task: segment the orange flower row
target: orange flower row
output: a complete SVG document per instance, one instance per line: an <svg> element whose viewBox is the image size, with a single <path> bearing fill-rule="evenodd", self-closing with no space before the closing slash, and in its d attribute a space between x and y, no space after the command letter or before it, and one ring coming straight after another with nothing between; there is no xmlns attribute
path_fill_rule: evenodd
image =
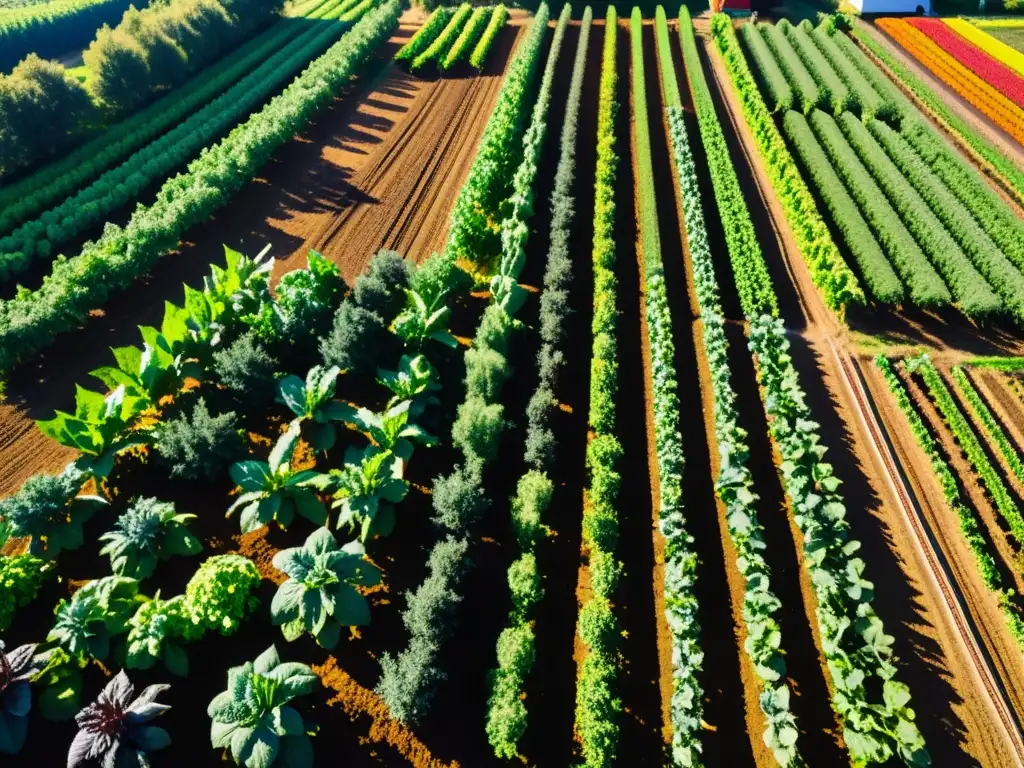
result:
<svg viewBox="0 0 1024 768"><path fill-rule="evenodd" d="M874 22L936 76L1019 142L1024 143L1024 111L989 84L958 62L921 31L901 19L883 18Z"/></svg>

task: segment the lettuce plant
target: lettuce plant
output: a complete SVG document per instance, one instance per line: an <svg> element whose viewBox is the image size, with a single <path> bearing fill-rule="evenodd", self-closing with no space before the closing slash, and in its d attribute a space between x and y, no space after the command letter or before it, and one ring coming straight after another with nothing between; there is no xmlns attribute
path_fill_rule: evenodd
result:
<svg viewBox="0 0 1024 768"><path fill-rule="evenodd" d="M414 356L402 355L397 371L377 369L377 382L393 393L386 407L390 408L405 400L411 401L409 415L414 418L420 415L427 405L437 405L441 402L431 393L442 389L435 369L425 355L421 354Z"/></svg>
<svg viewBox="0 0 1024 768"><path fill-rule="evenodd" d="M328 518L326 507L316 494L313 483L327 477L311 470L296 471L291 468L291 460L300 437L300 424L295 420L278 441L266 462L249 460L236 463L230 468L230 475L243 491L227 511L228 516L241 508L240 521L242 533L248 533L275 520L285 529L291 524L297 513L317 525L325 525Z"/></svg>
<svg viewBox="0 0 1024 768"><path fill-rule="evenodd" d="M63 445L73 448L82 454L74 463L81 470L100 479L105 478L112 471L115 455L150 441L146 431L129 431L137 419L150 405L148 396L129 395L125 385L120 385L107 396L76 386L76 408L74 414L58 411L53 419L36 422L42 433Z"/></svg>
<svg viewBox="0 0 1024 768"><path fill-rule="evenodd" d="M309 667L299 663L281 663L276 647L272 646L253 661L228 670L228 689L215 697L208 706L208 714L212 719L211 734L212 746L216 749L229 749L234 763L251 768L270 768L279 757L282 764L294 768L310 768L313 762L313 750L301 716L289 703L294 698L311 692L317 679Z"/></svg>
<svg viewBox="0 0 1024 768"><path fill-rule="evenodd" d="M134 579L117 576L110 576L90 582L80 589L68 600L61 599L55 610L55 624L47 636L47 641L58 645L73 657L82 658L90 657L102 661L108 656L112 639L128 631L128 622L142 598L138 593L138 582Z"/></svg>
<svg viewBox="0 0 1024 768"><path fill-rule="evenodd" d="M431 310L423 296L413 290L406 289L407 302L406 306L393 322L393 330L409 350L418 351L426 341L432 340L454 349L458 348L458 342L447 328L450 309L443 305L436 309Z"/></svg>
<svg viewBox="0 0 1024 768"><path fill-rule="evenodd" d="M54 564L34 555L28 553L11 556L0 556L0 630L6 629L10 624L16 609L27 605L34 599L45 580L54 575Z"/></svg>
<svg viewBox="0 0 1024 768"><path fill-rule="evenodd" d="M331 422L345 420L352 414L352 408L344 403L333 401L340 369L335 366L330 367L314 366L307 374L305 382L297 376L288 376L279 383L279 400L287 406L296 416L296 421L308 423L307 433L310 444L318 450L327 451L333 446L337 438L336 427Z"/></svg>
<svg viewBox="0 0 1024 768"><path fill-rule="evenodd" d="M90 495L77 495L85 480L85 473L75 465L68 465L61 475L37 475L28 479L16 494L0 502L0 518L7 524L10 536L31 537L29 552L39 555L45 552L47 557L53 558L63 549L73 550L82 546L84 539L82 527L99 507L108 503L102 497Z"/></svg>
<svg viewBox="0 0 1024 768"><path fill-rule="evenodd" d="M107 684L96 700L80 711L75 718L79 728L69 750L67 768L75 768L91 761L99 761L112 768L147 768L149 764L146 754L163 749L170 745L170 737L164 729L147 723L171 708L156 701L157 696L170 688L168 684L149 685L133 702L134 688L123 669Z"/></svg>
<svg viewBox="0 0 1024 768"><path fill-rule="evenodd" d="M282 550L274 556L273 565L290 577L278 588L271 606L273 622L280 625L286 639L291 642L308 631L323 648L333 649L339 640L342 627L367 625L371 620L367 600L356 590L356 586L370 587L379 583L380 571L364 559L365 547L357 540L340 547L328 528L321 528L309 536L303 546Z"/></svg>
<svg viewBox="0 0 1024 768"><path fill-rule="evenodd" d="M189 641L200 638L206 631L215 630L224 636L233 634L239 627L242 619L258 605L259 601L252 593L259 586L260 576L254 564L242 555L226 554L209 557L199 568L186 587L184 609L190 623L186 629L186 637Z"/></svg>
<svg viewBox="0 0 1024 768"><path fill-rule="evenodd" d="M339 528L344 525L351 530L359 529L361 541L365 542L374 534L385 536L391 533L395 524L395 505L404 498L408 489L407 483L401 478L401 463L392 452L368 446L362 453L351 447L346 455L346 465L341 469L331 471L330 475L335 487L333 507L342 509L337 524Z"/></svg>
<svg viewBox="0 0 1024 768"><path fill-rule="evenodd" d="M136 500L118 519L113 530L100 536L100 541L107 542L99 554L110 556L113 574L141 580L153 575L158 560L166 560L175 555L184 556L197 554L202 548L198 539L189 532L186 525L197 516L190 514L176 514L173 502L160 502L151 496Z"/></svg>
<svg viewBox="0 0 1024 768"><path fill-rule="evenodd" d="M24 744L27 736L28 718L32 703L30 680L41 671L34 656L36 645L22 645L12 650L9 654L5 652L5 644L0 640L0 753L9 754L16 754Z"/></svg>
<svg viewBox="0 0 1024 768"><path fill-rule="evenodd" d="M178 642L183 640L188 629L189 620L186 615L185 598L182 594L163 601L158 590L153 599L141 605L129 621L125 666L130 669L147 670L160 658L170 673L183 677L187 676L189 667L187 655Z"/></svg>

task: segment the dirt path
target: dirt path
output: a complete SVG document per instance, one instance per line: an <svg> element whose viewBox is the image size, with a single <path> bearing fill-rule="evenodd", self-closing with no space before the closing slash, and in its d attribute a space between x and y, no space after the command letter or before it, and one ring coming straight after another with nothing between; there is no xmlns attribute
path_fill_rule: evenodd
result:
<svg viewBox="0 0 1024 768"><path fill-rule="evenodd" d="M199 286L212 261L220 264L223 244L253 255L269 244L278 262L275 275L303 265L307 250L315 247L340 265L349 282L360 273L377 248L393 247L420 261L444 243L451 206L465 176L527 14L517 11L492 51L483 76L426 80L411 77L389 62L416 30L416 25L405 24L381 47L367 73L320 114L310 128L276 153L257 180L241 191L227 207L186 235L178 252L160 261L148 275L92 315L84 329L60 336L52 345L12 374L5 403L0 404L0 466L6 470L0 478L0 495L14 492L31 473L61 468L69 452L38 434L31 420L50 418L54 409L73 409L74 383L88 384L87 372L110 362L109 348L138 343L137 325L159 325L165 301L182 303L182 282Z"/></svg>
<svg viewBox="0 0 1024 768"><path fill-rule="evenodd" d="M787 274L793 285L779 285L784 314L791 328L792 353L811 406L827 438L830 459L844 484L852 534L862 541L869 579L886 587L877 590L874 606L896 640L896 652L901 662L900 677L910 685L919 723L933 755L942 755L943 765L968 765L979 759L983 765L1013 765L1011 754L989 725L990 714L969 666L960 651L955 629L940 606L942 597L925 576L927 565L901 515L875 456L868 449L869 439L863 430L828 345L830 341L847 351L850 336L823 304L798 251L779 202L769 184L750 130L746 125L719 56L707 46L715 76L709 79L712 90L719 92L732 119L724 123L727 133L737 132L744 151L733 155L737 166L752 165L749 176L757 182L757 197L766 202L778 240L767 242L765 253L772 275ZM971 604L972 618L981 614L1001 643L1010 642L990 606L981 601ZM945 555L966 575L974 563L952 547ZM792 294L806 326L794 330L792 312Z"/></svg>

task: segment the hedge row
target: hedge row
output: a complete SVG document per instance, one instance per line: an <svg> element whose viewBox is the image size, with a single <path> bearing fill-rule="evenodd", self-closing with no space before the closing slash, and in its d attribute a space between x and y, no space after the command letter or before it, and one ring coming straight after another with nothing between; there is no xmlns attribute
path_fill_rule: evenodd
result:
<svg viewBox="0 0 1024 768"><path fill-rule="evenodd" d="M788 80L797 98L794 106L806 113L820 104L826 103L828 99L822 92L796 51L791 41L784 33L782 27L768 24L760 24L756 26L775 56L776 61Z"/></svg>
<svg viewBox="0 0 1024 768"><path fill-rule="evenodd" d="M481 37L471 55L469 61L471 65L478 70L482 69L486 57L496 40L499 33L504 26L508 18L508 11L504 3L500 3L494 9Z"/></svg>
<svg viewBox="0 0 1024 768"><path fill-rule="evenodd" d="M412 37L395 55L395 61L410 61L416 58L431 45L445 27L449 24L455 12L456 8L452 6L439 6L433 11L428 19L417 31Z"/></svg>
<svg viewBox="0 0 1024 768"><path fill-rule="evenodd" d="M838 49L855 68L865 84L869 84L883 101L883 109L876 113L879 118L898 125L909 107L905 98L898 88L864 53L851 38L841 31L833 28L830 33L832 40ZM828 22L822 22L826 32L828 30Z"/></svg>
<svg viewBox="0 0 1024 768"><path fill-rule="evenodd" d="M444 54L449 51L461 34L473 14L479 15L483 13L483 8L474 9L469 3L462 3L439 34L424 50L411 60L410 67L411 71L415 72L431 62L440 62Z"/></svg>
<svg viewBox="0 0 1024 768"><path fill-rule="evenodd" d="M777 24L788 37L794 48L819 88L821 101L830 106L836 116L846 110L859 111L860 107L859 102L828 62L810 37L809 29L813 29L806 19L797 28L783 18Z"/></svg>
<svg viewBox="0 0 1024 768"><path fill-rule="evenodd" d="M772 185L782 204L788 222L793 230L801 254L810 269L812 280L823 293L828 306L841 312L850 304L864 304L865 297L857 279L840 254L780 134L766 105L761 97L739 45L729 18L723 14L716 14L712 20L712 31L715 42L724 59L729 76L737 92L746 119L752 130L768 172Z"/></svg>
<svg viewBox="0 0 1024 768"><path fill-rule="evenodd" d="M776 113L786 111L794 106L794 95L793 90L756 24L751 23L740 26L740 35L751 58L772 103L771 111Z"/></svg>
<svg viewBox="0 0 1024 768"><path fill-rule="evenodd" d="M618 749L622 703L616 694L618 634L618 624L610 602L618 584L619 568L616 558L619 531L618 510L621 477L617 470L623 450L616 436L616 402L618 393L617 282L614 272L616 257L614 237L616 172L620 159L616 151L615 118L619 106L616 101L617 71L616 64L617 34L605 32L599 94L593 249L592 254L594 282L589 417L593 435L587 447L588 486L585 493L582 536L594 594L579 609L578 631L586 652L580 668L576 691L575 730L580 739L585 768L606 768L614 763ZM604 30L618 29L614 5L608 5Z"/></svg>
<svg viewBox="0 0 1024 768"><path fill-rule="evenodd" d="M1004 581L989 543L983 533L983 527L976 514L964 502L957 479L937 441L932 435L906 390L891 362L880 354L875 360L900 408L907 419L915 439L930 460L932 469L942 489L946 502L957 518L963 538L973 554L983 582L996 596L1010 631L1019 646L1024 650L1024 620L1014 600L1015 594L1013 587Z"/></svg>
<svg viewBox="0 0 1024 768"><path fill-rule="evenodd" d="M707 159L717 205L722 223L739 297L744 314L751 317L766 313L774 315L778 313L777 299L772 283L733 164L731 152L726 142L703 71L697 51L693 29L688 10L683 6L680 10L679 31L685 69L692 93L702 141Z"/></svg>
<svg viewBox="0 0 1024 768"><path fill-rule="evenodd" d="M116 24L130 4L130 0L56 0L47 3L5 12L0 17L0 71L7 71L32 52L42 57L50 57L62 55L76 48L84 47L95 35L97 29L105 24Z"/></svg>
<svg viewBox="0 0 1024 768"><path fill-rule="evenodd" d="M796 768L800 763L796 720L789 708L790 689L782 679L786 666L780 626L775 616L782 604L771 588L771 571L764 554L766 549L757 507L759 501L747 462L749 451L746 435L738 422L737 397L731 385L725 325L702 208L696 168L688 140L676 79L663 78L668 127L682 203L688 246L701 321L702 339L709 366L714 400L714 424L720 467L715 479L717 494L725 507L727 528L737 553L735 564L744 579L743 619L749 641L743 645L761 684L759 700L766 723L764 738L780 766ZM658 58L663 69L674 69L663 11L657 7ZM672 689L675 696L694 692L685 685ZM685 751L675 759L691 754L682 738L678 745ZM685 700L672 707L673 713L685 711Z"/></svg>
<svg viewBox="0 0 1024 768"><path fill-rule="evenodd" d="M971 382L964 370L961 366L952 366L951 372L954 382L962 397L967 403L974 417L975 423L979 423L991 442L996 446L1008 468L1019 481L1024 485L1024 464L1018 451Z"/></svg>
<svg viewBox="0 0 1024 768"><path fill-rule="evenodd" d="M824 23L815 28L806 20L799 26L805 30L824 58L849 91L860 115L868 118L885 112L885 102L872 85L838 46Z"/></svg>
<svg viewBox="0 0 1024 768"><path fill-rule="evenodd" d="M469 58L489 21L491 13L484 7L476 7L462 31L440 63L441 68L445 70L451 69L456 64Z"/></svg>

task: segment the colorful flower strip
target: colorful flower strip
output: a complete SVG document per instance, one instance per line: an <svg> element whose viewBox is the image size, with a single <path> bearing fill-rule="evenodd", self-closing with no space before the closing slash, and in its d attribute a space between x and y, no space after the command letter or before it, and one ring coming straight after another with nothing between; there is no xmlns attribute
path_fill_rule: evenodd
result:
<svg viewBox="0 0 1024 768"><path fill-rule="evenodd" d="M1004 65L1015 71L1019 75L1024 76L1024 54L999 40L963 19L957 18L950 18L942 20L950 29L966 41L984 52Z"/></svg>

